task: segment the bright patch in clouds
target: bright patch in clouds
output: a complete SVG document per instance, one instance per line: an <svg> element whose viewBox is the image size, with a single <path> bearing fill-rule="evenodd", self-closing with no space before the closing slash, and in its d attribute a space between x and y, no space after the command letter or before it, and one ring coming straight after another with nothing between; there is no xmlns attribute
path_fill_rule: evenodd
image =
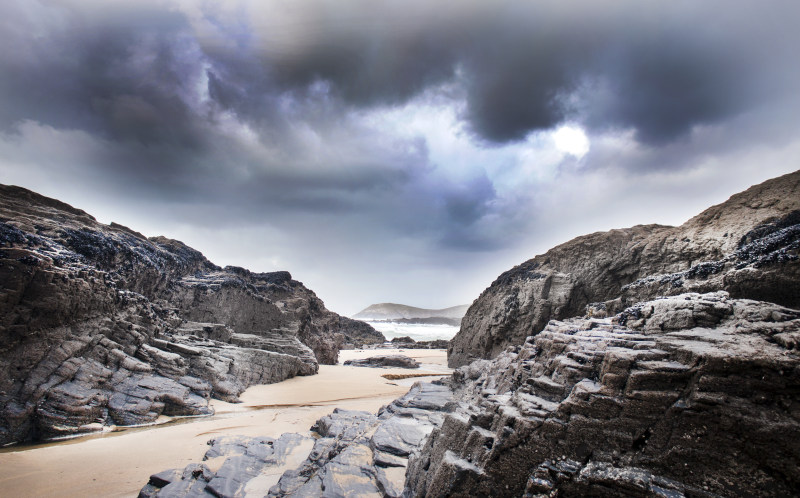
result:
<svg viewBox="0 0 800 498"><path fill-rule="evenodd" d="M588 138L581 128L573 126L566 125L557 129L552 136L556 148L565 153L570 154L579 159L585 155L589 150L590 143Z"/></svg>

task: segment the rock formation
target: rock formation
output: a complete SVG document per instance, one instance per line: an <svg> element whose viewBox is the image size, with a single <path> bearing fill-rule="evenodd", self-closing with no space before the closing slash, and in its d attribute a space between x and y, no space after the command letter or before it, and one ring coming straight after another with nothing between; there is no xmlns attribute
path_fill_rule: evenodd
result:
<svg viewBox="0 0 800 498"><path fill-rule="evenodd" d="M345 318L326 310L322 301L287 272L253 273L238 267L218 268L196 251L175 240L158 237L149 238L117 224L102 225L85 212L18 187L0 186L0 444L98 430L109 424L132 425L152 422L160 415L208 415L208 397L233 401L250 384L276 382L295 375L316 374L318 363L335 363L342 343L383 343L384 337L365 323Z"/></svg>
<svg viewBox="0 0 800 498"><path fill-rule="evenodd" d="M316 440L300 434L285 434L278 439L229 437L213 440L204 460L225 459L216 473L201 464L154 474L139 496L242 496L248 492L272 496L386 496L390 497L501 496L551 497L556 496L792 496L800 485L800 312L769 303L731 298L725 291L705 294L691 293L640 303L611 318L584 317L552 322L520 346L512 346L493 360L479 360L458 369L447 383L415 385L410 392L375 414L338 410L315 423ZM293 465L287 464L287 447L301 450Z"/></svg>
<svg viewBox="0 0 800 498"><path fill-rule="evenodd" d="M494 360L479 360L454 372L453 386L459 406L428 439L421 453L410 460L406 484L409 496L791 496L800 486L800 312L769 303L732 299L725 292L706 294L687 294L641 303L612 318L579 318L550 322L540 333L498 355Z"/></svg>
<svg viewBox="0 0 800 498"><path fill-rule="evenodd" d="M427 385L419 385L376 417L364 413L338 412L317 422L318 439L304 464L284 472L269 494L279 496L345 495L347 491L388 496L418 497L473 496L631 496L638 497L795 496L800 488L800 309L800 268L800 171L756 186L702 213L680 227L643 226L580 237L503 274L474 302L449 350L451 364L462 364L435 394L431 409L420 402ZM206 493L215 476L188 469L168 473L176 487L194 486ZM157 474L143 493L154 491L164 479ZM390 480L388 469L399 463Z"/></svg>
<svg viewBox="0 0 800 498"><path fill-rule="evenodd" d="M366 412L338 410L319 420L312 428L318 438L297 434L284 434L277 440L270 438L225 437L209 441L210 448L203 459L225 458L217 473L204 464L191 464L184 469L167 470L152 476L140 493L139 497L208 496L230 497L247 495L268 496L373 496L400 497L404 489L406 469L409 456L417 452L431 432L442 424L446 412L455 407L449 387L430 383L416 383L407 394L383 408L377 416ZM293 451L305 459L293 466L286 464Z"/></svg>
<svg viewBox="0 0 800 498"><path fill-rule="evenodd" d="M381 356L377 356L361 359L348 360L343 363L347 366L368 367L381 368L385 367L402 368L408 368L410 369L419 368L419 363L414 359L404 355L385 355Z"/></svg>
<svg viewBox="0 0 800 498"><path fill-rule="evenodd" d="M800 175L799 171L763 183L731 197L728 201L710 208L678 227L647 225L586 235L556 247L500 275L469 308L458 334L452 339L448 353L448 365L455 368L476 359L493 358L510 345L521 345L527 337L540 332L549 321L581 315L586 305L593 303L594 313L611 315L636 302L660 296L690 292L728 291L732 296L767 301L800 309Z"/></svg>

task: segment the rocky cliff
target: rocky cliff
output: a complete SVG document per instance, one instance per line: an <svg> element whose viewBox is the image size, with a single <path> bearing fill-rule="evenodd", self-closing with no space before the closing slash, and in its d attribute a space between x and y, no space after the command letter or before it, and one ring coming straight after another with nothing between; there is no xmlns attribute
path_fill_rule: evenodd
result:
<svg viewBox="0 0 800 498"><path fill-rule="evenodd" d="M309 434L285 434L278 439L231 437L214 439L204 460L227 457L218 471L201 464L154 474L138 496L273 496L383 496L387 497L510 496L540 497L569 496L653 497L795 496L800 484L800 312L769 303L731 298L725 291L705 294L691 293L640 303L611 318L583 317L551 322L539 334L489 360L478 360L455 371L451 379L441 385L419 384L375 415L339 410L319 420Z"/></svg>
<svg viewBox="0 0 800 498"><path fill-rule="evenodd" d="M703 294L685 294L637 304L611 319L581 318L550 322L540 333L498 355L494 360L478 360L455 371L452 384L460 406L435 428L420 453L410 459L406 483L408 496L780 496L796 495L800 481L800 312L769 303L732 299L726 292Z"/></svg>
<svg viewBox="0 0 800 498"><path fill-rule="evenodd" d="M318 363L336 363L340 344L384 342L383 336L368 325L327 311L322 301L287 272L255 273L236 267L219 268L196 251L173 239L146 237L118 224L102 225L86 212L18 187L0 186L0 444L98 430L109 424L129 425L153 422L159 415L197 415L210 413L208 397L234 401L249 384L277 382L291 376L316 374Z"/></svg>
<svg viewBox="0 0 800 498"><path fill-rule="evenodd" d="M693 292L727 291L734 297L757 299L800 308L800 176L799 171L760 184L734 196L722 204L712 207L678 227L646 225L583 236L556 247L504 273L493 282L470 307L448 349L448 362L452 368L464 365L475 359L493 358L510 345L521 345L527 337L540 332L549 321L581 315L587 304L594 303L593 312L611 315L636 302L659 296Z"/></svg>

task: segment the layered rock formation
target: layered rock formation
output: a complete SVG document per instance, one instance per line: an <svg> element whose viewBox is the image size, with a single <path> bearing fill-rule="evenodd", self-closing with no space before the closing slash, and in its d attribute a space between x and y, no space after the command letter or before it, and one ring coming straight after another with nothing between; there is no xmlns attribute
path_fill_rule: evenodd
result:
<svg viewBox="0 0 800 498"><path fill-rule="evenodd" d="M453 387L460 406L432 433L419 455L411 458L406 485L409 496L795 496L800 483L800 312L769 303L732 299L725 292L706 294L687 294L641 303L611 319L581 318L552 322L521 346L511 347L493 360L479 360L454 372Z"/></svg>
<svg viewBox="0 0 800 498"><path fill-rule="evenodd" d="M611 315L638 301L687 292L728 291L732 296L762 300L800 309L800 175L799 171L760 184L732 197L726 202L708 209L679 227L649 225L586 235L556 247L502 274L471 306L449 348L448 361L452 368L464 365L475 359L493 358L510 345L521 345L527 337L540 332L549 321L581 315L586 305L592 303L595 313Z"/></svg>
<svg viewBox="0 0 800 498"><path fill-rule="evenodd" d="M209 441L211 447L202 460L225 459L218 471L213 472L204 464L191 464L184 469L167 470L152 476L140 493L139 497L206 496L232 497L239 496L373 496L400 497L404 489L408 457L418 451L433 430L441 425L447 412L455 407L450 389L441 385L416 383L407 394L383 408L377 416L366 412L338 410L319 420L312 428L316 438L298 434L284 434L279 439L263 438L227 437ZM293 453L302 455L304 459L294 466L287 464Z"/></svg>
<svg viewBox="0 0 800 498"><path fill-rule="evenodd" d="M198 415L210 413L209 396L232 401L249 385L279 381L292 376L316 374L318 363L336 363L340 344L347 342L360 344L384 342L383 336L365 323L351 320L326 310L322 301L287 272L258 274L236 267L217 268L197 251L179 242L161 237L147 238L121 225L102 225L85 212L18 187L0 186L0 444L97 430L108 424L139 424L153 422L159 415Z"/></svg>

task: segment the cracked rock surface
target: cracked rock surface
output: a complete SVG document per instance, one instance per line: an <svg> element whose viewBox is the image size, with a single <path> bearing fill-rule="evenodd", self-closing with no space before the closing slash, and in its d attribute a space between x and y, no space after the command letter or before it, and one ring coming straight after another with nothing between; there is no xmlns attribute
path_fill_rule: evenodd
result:
<svg viewBox="0 0 800 498"><path fill-rule="evenodd" d="M640 303L611 318L584 317L550 322L540 333L498 355L494 360L478 360L455 371L452 384L459 405L431 434L422 450L411 457L406 484L409 496L790 496L800 487L800 312L770 303L732 298L725 292L702 294L689 293Z"/></svg>
<svg viewBox="0 0 800 498"><path fill-rule="evenodd" d="M661 296L693 292L727 291L734 297L772 302L792 308L800 308L800 177L799 171L763 183L731 197L728 201L710 208L678 227L643 225L582 236L552 249L500 275L470 307L448 349L448 364L452 368L464 365L475 359L492 359L510 345L521 345L528 337L541 331L551 319L562 319L583 315L588 304L596 316L610 316L637 302Z"/></svg>
<svg viewBox="0 0 800 498"><path fill-rule="evenodd" d="M277 382L296 375L316 374L319 363L336 363L341 344L383 342L383 336L368 325L327 311L322 301L287 272L253 273L238 267L218 267L181 242L161 237L148 238L118 224L104 225L79 209L18 187L0 186L0 444L96 431L108 425L132 425L150 423L162 415L209 415L209 397L236 402L240 393L250 385Z"/></svg>
<svg viewBox="0 0 800 498"><path fill-rule="evenodd" d="M431 432L442 424L445 414L455 407L450 389L446 386L430 383L416 383L407 394L382 409L377 416L366 412L335 409L333 413L318 420L312 428L316 438L298 434L285 434L276 440L268 438L225 437L210 441L211 448L204 457L205 461L223 460L221 467L214 473L206 465L191 464L184 469L173 469L154 474L140 492L140 497L204 496L239 497L251 494L261 496L351 496L402 497L409 457L418 452ZM293 451L294 459L288 456Z"/></svg>

